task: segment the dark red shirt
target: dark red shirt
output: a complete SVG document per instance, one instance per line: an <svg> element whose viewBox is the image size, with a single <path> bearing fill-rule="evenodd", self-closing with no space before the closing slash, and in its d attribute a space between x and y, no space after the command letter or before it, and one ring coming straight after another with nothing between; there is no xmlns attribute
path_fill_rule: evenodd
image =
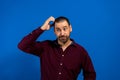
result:
<svg viewBox="0 0 120 80"><path fill-rule="evenodd" d="M41 42L37 42L36 40L44 31L39 28L38 28L28 35L24 37L20 43L18 45L19 49L23 50L22 51L36 55L40 57L41 71L41 80L77 80L78 75L81 71L82 68L83 72L84 80L95 80L96 78L96 74L93 65L89 56L85 49L81 46L73 41L73 43L69 46L67 47L65 51L63 51L61 47L58 45L57 40L52 41L48 40ZM48 36L50 36L49 34Z"/></svg>

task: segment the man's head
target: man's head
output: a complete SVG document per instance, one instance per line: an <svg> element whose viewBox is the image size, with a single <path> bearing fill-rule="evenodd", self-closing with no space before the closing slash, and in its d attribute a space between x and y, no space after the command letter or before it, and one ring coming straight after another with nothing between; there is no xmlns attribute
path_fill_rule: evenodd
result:
<svg viewBox="0 0 120 80"><path fill-rule="evenodd" d="M66 17L59 17L55 19L54 24L54 31L58 39L58 41L64 44L70 39L70 33L72 30L72 28L69 21Z"/></svg>

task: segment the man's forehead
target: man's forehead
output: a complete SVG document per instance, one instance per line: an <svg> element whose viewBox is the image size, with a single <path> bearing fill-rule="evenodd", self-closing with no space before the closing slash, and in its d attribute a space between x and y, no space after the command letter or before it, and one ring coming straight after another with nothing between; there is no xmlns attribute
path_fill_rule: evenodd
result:
<svg viewBox="0 0 120 80"><path fill-rule="evenodd" d="M70 25L66 22L68 21L63 20L65 21L55 22L55 27L60 27L64 26L68 26Z"/></svg>

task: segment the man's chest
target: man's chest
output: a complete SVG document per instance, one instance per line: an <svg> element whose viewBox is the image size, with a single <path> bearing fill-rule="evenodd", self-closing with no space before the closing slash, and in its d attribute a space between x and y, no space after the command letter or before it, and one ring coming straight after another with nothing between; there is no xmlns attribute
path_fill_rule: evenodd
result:
<svg viewBox="0 0 120 80"><path fill-rule="evenodd" d="M54 48L56 49L52 48L50 50L50 48L47 50L43 53L42 52L41 60L44 62L41 62L47 65L45 66L53 66L55 68L59 68L59 67L68 69L72 70L80 68L80 66L82 62L80 55L80 52L72 48L68 48L64 51L60 48Z"/></svg>

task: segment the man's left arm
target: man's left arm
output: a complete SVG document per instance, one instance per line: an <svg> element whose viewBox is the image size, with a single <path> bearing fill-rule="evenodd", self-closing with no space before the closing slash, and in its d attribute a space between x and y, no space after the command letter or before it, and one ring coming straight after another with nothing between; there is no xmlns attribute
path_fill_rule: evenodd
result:
<svg viewBox="0 0 120 80"><path fill-rule="evenodd" d="M96 80L96 73L91 59L87 52L88 51L83 50L83 51L85 54L84 53L83 66L82 64L83 70L84 80Z"/></svg>

